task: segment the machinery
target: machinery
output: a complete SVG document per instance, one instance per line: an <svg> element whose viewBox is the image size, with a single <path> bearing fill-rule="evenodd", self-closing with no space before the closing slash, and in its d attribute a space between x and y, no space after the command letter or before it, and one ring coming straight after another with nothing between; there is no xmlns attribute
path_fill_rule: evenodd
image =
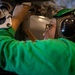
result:
<svg viewBox="0 0 75 75"><path fill-rule="evenodd" d="M0 16L1 14L0 19L0 28L6 28L11 27L12 23L11 20L11 16L10 12L12 12L13 8L12 7L14 4L14 8L16 4L21 4L23 2L33 2L42 1L40 2L45 1L45 0L4 0L0 0L0 9L1 13ZM46 0L47 1L48 1L50 0Z"/></svg>

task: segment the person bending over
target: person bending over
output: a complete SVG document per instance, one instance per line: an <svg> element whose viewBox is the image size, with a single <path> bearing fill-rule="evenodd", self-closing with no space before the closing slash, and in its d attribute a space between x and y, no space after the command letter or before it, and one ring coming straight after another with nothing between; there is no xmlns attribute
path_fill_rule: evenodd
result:
<svg viewBox="0 0 75 75"><path fill-rule="evenodd" d="M17 74L26 75L75 75L75 66L74 68L75 64L75 43L71 41L64 38L52 39L54 36L55 35L56 23L54 22L51 23L53 26L52 30L50 31L55 33L51 33L50 36L52 38L41 40L37 40L33 42L31 40L25 41L27 42L23 41L19 41L15 39L14 38L15 32L20 24L21 23L28 12L28 11L30 8L30 6L26 5L17 5L14 10L13 12L12 23L12 27L4 29L0 29L0 68L1 66L4 70L17 73ZM48 24L46 27L46 33L48 30Z"/></svg>

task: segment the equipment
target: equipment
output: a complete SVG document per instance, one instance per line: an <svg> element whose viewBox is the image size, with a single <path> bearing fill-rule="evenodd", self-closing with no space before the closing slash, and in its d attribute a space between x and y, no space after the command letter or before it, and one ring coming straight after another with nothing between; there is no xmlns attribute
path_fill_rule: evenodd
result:
<svg viewBox="0 0 75 75"><path fill-rule="evenodd" d="M57 37L63 37L72 41L75 41L75 9L64 9L60 10L56 15L53 16L56 18L57 22L57 28L56 33Z"/></svg>
<svg viewBox="0 0 75 75"><path fill-rule="evenodd" d="M17 4L23 4L25 2L34 2L41 1L39 2L46 1L50 1L48 0L0 0L0 14L1 12L0 17L0 28L7 28L12 26L11 18L11 14L9 13L13 10L12 6L16 7L14 6Z"/></svg>
<svg viewBox="0 0 75 75"><path fill-rule="evenodd" d="M5 2L1 2L0 0L0 28L7 28L12 26L11 17L10 11L12 10L12 7L9 3Z"/></svg>

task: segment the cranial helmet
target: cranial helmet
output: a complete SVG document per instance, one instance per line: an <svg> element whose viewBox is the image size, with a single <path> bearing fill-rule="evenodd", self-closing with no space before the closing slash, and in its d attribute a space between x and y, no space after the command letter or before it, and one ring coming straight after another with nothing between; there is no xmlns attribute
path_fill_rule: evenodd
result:
<svg viewBox="0 0 75 75"><path fill-rule="evenodd" d="M62 37L70 40L74 42L75 40L75 9L63 9L58 12L57 13L57 14L52 17L55 17L56 19L56 21L57 25L56 23L57 27L56 32L56 37Z"/></svg>

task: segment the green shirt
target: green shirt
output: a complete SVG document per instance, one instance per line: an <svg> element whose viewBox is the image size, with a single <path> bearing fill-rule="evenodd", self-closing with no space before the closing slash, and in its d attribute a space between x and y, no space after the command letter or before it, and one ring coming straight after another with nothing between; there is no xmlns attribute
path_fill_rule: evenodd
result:
<svg viewBox="0 0 75 75"><path fill-rule="evenodd" d="M11 28L7 29L1 29L0 32L0 67L1 67L5 70L9 71L14 72L21 75L75 75L75 43L72 42L66 39L61 38L59 39L54 39L42 40L38 40L34 42L30 41L19 41L14 39L15 32L13 32L15 31Z"/></svg>

